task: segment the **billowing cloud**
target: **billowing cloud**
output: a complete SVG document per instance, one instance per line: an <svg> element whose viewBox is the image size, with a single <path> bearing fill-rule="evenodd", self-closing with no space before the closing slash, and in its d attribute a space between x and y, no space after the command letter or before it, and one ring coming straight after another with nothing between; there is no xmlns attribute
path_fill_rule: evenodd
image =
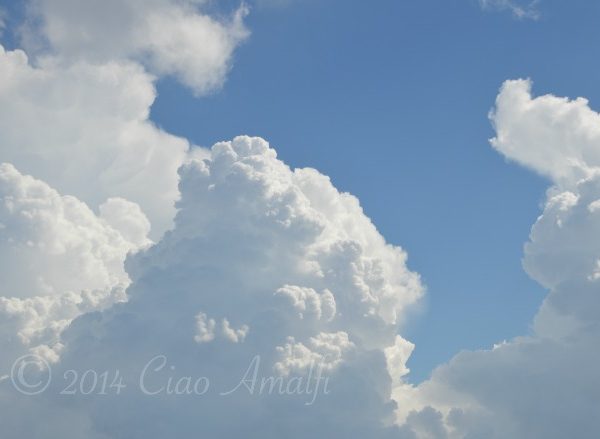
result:
<svg viewBox="0 0 600 439"><path fill-rule="evenodd" d="M51 361L56 361L62 347L59 338L61 331L76 317L86 312L110 306L115 302L124 300L129 278L123 268L127 254L149 245L149 222L136 204L120 199L107 200L99 217L83 203L72 196L62 196L43 182L21 174L11 164L0 164L0 275L2 282L0 293L0 337L3 355L0 359L0 369L5 371L19 354L31 349Z"/></svg>
<svg viewBox="0 0 600 439"><path fill-rule="evenodd" d="M403 381L414 345L397 334L407 311L424 293L420 278L407 268L405 251L385 242L353 196L338 191L327 177L312 169L290 169L262 138L241 137L214 145L209 153L161 130L149 121L156 77L173 76L200 95L220 87L224 80L235 48L248 35L243 24L244 6L224 20L205 15L202 0L104 1L36 0L28 5L28 25L21 31L26 52L0 50L0 155L0 223L0 270L3 282L0 298L0 404L4 438L55 437L94 439L188 437L199 434L210 437L466 438L588 437L597 433L599 382L596 378L600 268L600 226L599 117L582 98L574 101L548 96L533 98L529 81L508 81L501 90L491 117L497 132L491 144L506 157L548 177L553 185L525 248L524 268L549 291L528 335L496 345L489 351L461 353L416 388ZM55 378L46 392L31 399L8 387L11 361L27 351L50 363ZM84 393L81 380L65 398L70 374L98 374L91 396ZM534 17L535 8L508 1L483 1L483 5L509 9L519 17ZM48 371L29 368L27 374L41 376Z"/></svg>
<svg viewBox="0 0 600 439"><path fill-rule="evenodd" d="M4 373L11 359L30 349L49 361L58 361L62 346L59 336L75 317L126 300L125 290L130 280L123 267L127 254L150 244L149 234L156 239L171 226L179 193L177 169L189 158L203 156L203 150L161 130L149 120L150 107L156 96L154 85L157 75L173 75L200 94L220 86L228 70L233 49L247 35L241 20L245 12L242 8L230 19L218 21L200 13L197 2L144 1L72 2L35 0L26 4L26 24L20 31L29 56L22 50L6 51L0 44L0 159L6 163L1 168L0 252L3 284L0 299L2 350L1 369ZM239 328L229 329L237 336Z"/></svg>
<svg viewBox="0 0 600 439"><path fill-rule="evenodd" d="M171 226L179 193L177 169L188 159L202 157L206 152L155 127L148 117L156 95L154 83L158 76L172 75L201 95L223 84L236 45L245 38L242 8L230 18L218 21L198 12L198 2L81 2L31 1L26 8L27 25L20 29L29 56L22 50L6 51L0 44L0 160L7 163L0 165L0 251L2 283L0 294L0 383L6 382L11 363L18 356L30 351L49 363L59 362L64 347L62 335L73 319L84 313L101 310L128 299L125 291L131 280L123 267L127 255L151 244L149 237L158 238ZM224 336L242 342L248 329L222 320ZM15 418L15 428L10 433L19 438L27 423ZM61 431L70 429L48 414L48 421ZM108 20L97 20L103 14ZM114 50L117 43L123 50Z"/></svg>
<svg viewBox="0 0 600 439"><path fill-rule="evenodd" d="M401 433L394 424L387 350L399 346L397 332L408 307L421 297L423 289L418 276L407 269L405 252L385 242L352 195L337 192L328 178L311 169L290 170L263 139L242 137L215 145L210 154L155 127L148 119L157 76L174 76L201 95L223 84L233 50L245 37L243 6L229 19L220 21L198 12L199 1L129 1L85 2L40 0L29 3L27 25L22 34L26 51L0 49L0 155L7 163L0 168L1 222L0 254L4 284L0 299L2 350L0 396L4 437L118 438L187 437L200 431L216 436L235 436L250 430L261 437L321 435L344 437L391 437ZM116 374L139 386L104 398L64 398L63 380L53 381L48 393L29 399L6 384L12 360L28 351L52 367L55 377L67 378L72 370L91 370ZM232 390L193 400L188 393L175 400L160 383L166 371L210 376L213 389ZM269 391L242 392L233 387L255 365ZM392 355L397 372L406 370L404 354ZM29 374L46 373L48 369L26 369ZM155 373L139 382L140 371ZM149 234L159 242L150 248ZM114 376L109 387L122 383ZM196 395L202 379L192 387ZM40 422L29 422L32 412ZM265 423L265 412L275 421Z"/></svg>
<svg viewBox="0 0 600 439"><path fill-rule="evenodd" d="M107 0L99 2L92 0L32 0L29 5L29 19L35 24L24 29L25 47L35 52L52 53L63 60L83 60L94 63L127 60L141 61L152 73L159 75L172 75L190 87L199 95L221 86L230 66L234 49L249 35L242 21L247 10L241 6L230 18L219 20L200 12L199 8L204 1L192 0Z"/></svg>
<svg viewBox="0 0 600 439"><path fill-rule="evenodd" d="M146 237L149 230L149 223L137 205L121 199L111 199L102 206L102 214L99 218L84 204L73 197L60 195L43 182L22 175L11 165L3 163L0 167L0 233L2 237L2 264L3 294L17 297L27 297L31 295L51 295L66 291L78 291L93 286L110 287L124 281L127 277L123 268L124 255L131 249L142 247L150 242ZM129 222L125 226L119 222L121 218Z"/></svg>
<svg viewBox="0 0 600 439"><path fill-rule="evenodd" d="M39 66L31 66L25 53L19 50L6 52L0 45L0 151L2 159L13 164L21 171L35 176L47 182L62 193L71 194L95 208L111 197L121 197L138 203L152 221L153 236L157 237L170 226L174 212L174 201L178 198L177 181L177 169L185 161L190 146L186 140L171 135L157 128L148 119L149 109L155 98L153 79L137 64L111 62L101 65L79 62L66 66L59 65L53 58L44 59Z"/></svg>
<svg viewBox="0 0 600 439"><path fill-rule="evenodd" d="M338 192L327 177L311 169L292 170L277 158L274 150L261 138L241 137L215 145L208 160L193 160L181 168L181 195L174 227L156 245L130 256L125 266L132 282L127 292L129 300L100 313L90 313L76 320L62 336L64 348L54 374L61 377L66 370L119 370L131 386L122 395L77 399L78 424L89 426L95 435L110 438L188 437L190 432L201 431L209 437L231 437L246 431L261 437L405 437L401 429L393 425L392 380L387 369L389 351L396 372L405 373L410 346L396 336L406 310L424 293L418 276L406 268L406 255L400 248L387 244L363 212L355 196ZM161 394L165 371L209 377L211 390L200 397ZM299 384L326 374L329 379L323 394L293 393ZM238 385L244 377L253 376L255 366L258 377L268 380L261 391ZM59 381L44 397L63 408L64 399L52 397L61 390ZM144 386L154 395L140 393L139 374L151 360ZM283 385L290 391L265 391Z"/></svg>
<svg viewBox="0 0 600 439"><path fill-rule="evenodd" d="M120 197L138 203L151 221L153 238L157 238L172 225L175 201L179 195L177 170L189 156L200 153L198 147L191 151L187 140L171 135L156 127L149 119L150 108L156 96L154 84L157 77L173 76L201 95L222 86L230 66L233 51L247 35L242 19L246 12L243 6L229 18L218 20L200 12L204 2L171 0L115 0L105 1L33 0L27 3L27 21L21 32L25 50L6 51L0 45L0 152L2 160L13 164L22 171L45 181L62 193L75 195L95 209L109 197Z"/></svg>
<svg viewBox="0 0 600 439"><path fill-rule="evenodd" d="M552 96L532 97L530 81L507 81L502 88L492 117L497 133L491 144L508 158L523 164L551 178L553 185L548 191L545 209L532 229L529 242L525 246L524 267L529 275L550 291L532 323L532 333L498 345L488 351L460 353L448 364L438 368L430 379L416 388L405 385L396 387L395 394L401 408L401 417L423 437L446 438L484 437L489 438L535 438L594 437L600 433L596 415L600 409L600 382L597 378L596 366L600 358L597 347L600 342L598 264L600 257L600 217L595 207L600 195L600 176L598 165L600 115L591 110L584 99L570 100ZM424 409L411 412L415 405Z"/></svg>
<svg viewBox="0 0 600 439"><path fill-rule="evenodd" d="M563 186L572 185L598 171L600 167L600 115L589 108L587 99L581 98L571 100L550 95L533 98L531 94L531 82L527 80L507 81L497 98L496 108L491 116L497 133L491 144L508 158L528 167L550 178L555 182Z"/></svg>

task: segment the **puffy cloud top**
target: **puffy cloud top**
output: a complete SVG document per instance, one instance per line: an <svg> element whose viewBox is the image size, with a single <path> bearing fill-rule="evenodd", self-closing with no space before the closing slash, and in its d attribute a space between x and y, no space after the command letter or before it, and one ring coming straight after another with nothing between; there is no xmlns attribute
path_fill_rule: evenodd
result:
<svg viewBox="0 0 600 439"><path fill-rule="evenodd" d="M50 57L38 66L31 65L25 53L19 50L6 52L0 45L0 152L4 160L13 164L19 169L47 182L61 192L74 195L95 209L109 197L124 198L138 203L152 222L152 236L157 239L170 225L174 214L174 201L179 195L177 169L186 159L190 146L187 141L162 131L148 120L150 107L156 97L152 78L137 64L110 62L100 65L81 61L63 67Z"/></svg>
<svg viewBox="0 0 600 439"><path fill-rule="evenodd" d="M247 10L242 6L227 20L218 20L200 12L199 8L204 1L190 0L105 0L100 2L92 0L32 0L29 7L30 18L36 25L25 29L25 46L34 51L42 49L45 54L49 45L50 51L64 60L87 60L95 63L131 59L141 61L153 72L159 75L173 75L197 93L202 94L222 85L229 68L233 51L249 34L242 23Z"/></svg>
<svg viewBox="0 0 600 439"><path fill-rule="evenodd" d="M107 437L147 438L184 435L201 428L209 437L232 436L237 431L258 431L262 437L322 435L329 437L405 437L393 423L389 356L394 373L405 374L410 345L396 335L405 310L424 293L418 276L406 268L406 255L400 248L387 244L363 212L355 196L338 192L327 177L311 169L292 170L277 158L274 150L261 138L240 137L214 146L208 159L195 159L181 168L181 195L174 227L155 245L130 257L125 266L133 282L127 292L130 299L101 313L88 314L76 320L63 335L64 348L55 374L67 369L109 368L117 366L129 380L159 352L178 370L207 375L217 390L233 389L255 358L260 358L260 376L276 379L309 378L317 366L331 378L329 396L321 395L316 406L310 405L310 395L250 394L242 389L226 397L214 392L197 399L139 395L134 391L115 397L79 401L78 422ZM235 423L230 420L231 413L237 413ZM116 416L125 409L127 417Z"/></svg>
<svg viewBox="0 0 600 439"><path fill-rule="evenodd" d="M513 80L504 84L497 98L495 110L490 114L496 130L496 136L492 141L492 145L505 156L550 178L558 184L568 186L600 170L600 115L589 108L587 99L579 98L574 100L548 95L534 98L531 93L531 80Z"/></svg>
<svg viewBox="0 0 600 439"><path fill-rule="evenodd" d="M127 280L127 276L123 269L123 260L128 251L150 244L146 236L149 230L149 224L137 205L123 200L112 200L103 206L104 214L110 221L98 217L83 203L71 196L62 196L43 182L20 174L11 164L0 164L0 230L1 248L2 294L6 296L23 297L58 294L63 292L97 288L110 288ZM127 217L128 225L127 234L119 233L119 217Z"/></svg>
<svg viewBox="0 0 600 439"><path fill-rule="evenodd" d="M600 342L600 301L598 281L600 277L600 218L596 208L600 193L600 115L590 109L585 99L571 100L550 95L533 98L530 80L506 81L502 88L491 116L497 131L492 145L506 156L551 178L554 184L548 191L544 210L531 230L530 239L525 248L524 267L531 276L550 291L532 323L532 333L499 344L486 351L460 353L447 364L436 369L431 379L416 387L400 383L393 392L399 403L401 420L411 427L419 438L532 438L593 437L600 432L595 414L599 409L600 382L597 378L596 366L600 360L597 347Z"/></svg>
<svg viewBox="0 0 600 439"><path fill-rule="evenodd" d="M21 174L11 164L0 164L0 275L2 283L0 294L0 332L3 355L0 361L2 369L24 349L33 348L55 361L60 350L59 335L72 319L85 312L108 306L117 301L125 300L124 290L130 281L123 268L126 255L150 244L148 237L149 222L136 204L120 199L112 199L102 206L102 216L98 216L79 200L71 196L62 196L43 182Z"/></svg>

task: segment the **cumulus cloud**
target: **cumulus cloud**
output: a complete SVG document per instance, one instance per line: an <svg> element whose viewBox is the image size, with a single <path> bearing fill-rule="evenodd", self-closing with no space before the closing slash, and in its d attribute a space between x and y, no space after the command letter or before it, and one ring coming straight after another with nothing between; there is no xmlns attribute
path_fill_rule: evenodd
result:
<svg viewBox="0 0 600 439"><path fill-rule="evenodd" d="M61 192L74 195L95 209L109 197L121 197L138 203L151 220L155 239L170 226L175 211L173 205L178 196L177 183L177 169L186 159L190 145L186 140L165 133L148 120L149 109L155 98L153 78L137 64L111 62L100 65L80 61L65 67L57 64L54 59L48 58L38 66L31 65L24 51L6 51L0 46L0 152L4 160L13 164L19 169L47 182Z"/></svg>
<svg viewBox="0 0 600 439"><path fill-rule="evenodd" d="M336 309L335 298L332 293L328 290L323 291L323 293L319 294L311 288L304 288L296 286L286 285L276 291L276 293L288 298L291 302L293 307L298 311L298 316L302 319L307 315L319 319L323 318L328 321L334 318L336 313Z"/></svg>
<svg viewBox="0 0 600 439"><path fill-rule="evenodd" d="M231 437L245 431L261 437L304 437L316 435L330 437L412 437L393 424L393 403L385 349L396 347L399 352L392 357L396 370L404 370L408 352L396 336L406 310L424 293L418 276L406 268L406 255L400 248L387 244L363 212L355 196L338 192L327 177L311 169L291 169L278 159L274 150L261 138L241 137L213 146L209 160L193 160L181 168L180 199L174 227L156 245L130 256L125 265L132 282L127 291L129 300L100 313L91 313L77 319L62 335L64 347L54 373L59 377L66 369L119 369L133 384L145 364L158 354L164 355L148 369L154 373L145 383L149 389L158 390L166 371L211 377L211 391L202 397L175 397L163 394L150 398L130 388L123 395L77 400L77 425L86 425L97 437L185 437L198 430L211 437ZM251 394L239 381L255 372L273 387L285 379L288 387L298 388L300 380L328 374L327 395L276 393ZM48 403L69 409L49 392Z"/></svg>
<svg viewBox="0 0 600 439"><path fill-rule="evenodd" d="M130 281L123 267L127 254L149 245L149 222L136 204L120 199L109 200L103 207L103 215L98 216L83 203L72 196L63 196L41 181L21 174L11 164L0 164L0 276L2 280L0 295L0 308L2 351L0 366L3 371L16 353L32 348L53 362L57 360L60 349L59 335L72 319L85 312L103 308L125 298L124 290Z"/></svg>
<svg viewBox="0 0 600 439"><path fill-rule="evenodd" d="M203 13L204 1L185 0L117 1L34 0L30 4L22 41L28 52L0 50L0 155L0 190L0 270L3 282L0 298L0 409L3 414L3 438L52 437L96 439L186 437L200 432L210 437L259 437L428 438L585 437L600 431L596 421L600 389L596 378L600 267L599 171L600 117L584 99L570 100L552 96L532 97L530 81L507 81L490 116L497 131L491 145L506 157L548 177L553 185L525 248L524 266L529 275L549 290L528 335L496 345L489 351L461 353L418 387L403 382L414 345L397 334L407 311L424 293L420 278L407 268L405 251L384 241L353 195L339 192L327 177L312 169L290 169L264 139L245 137L215 144L209 153L155 127L149 119L157 77L172 75L199 95L222 86L234 50L246 37L243 6L228 18L217 19ZM26 398L6 386L11 360L30 351L52 363L55 376L64 376L69 370L117 372L130 386L120 394L59 397L65 383L57 379L40 398ZM211 384L202 395L168 393L169 377L208 376ZM482 5L510 10L518 17L536 18L535 4L482 0ZM317 375L323 393L289 392ZM255 394L246 379L265 378L266 388L288 391ZM197 389L204 381L184 381L174 385ZM149 374L140 382L141 369Z"/></svg>
<svg viewBox="0 0 600 439"><path fill-rule="evenodd" d="M104 212L112 221L97 217L86 205L73 197L60 195L43 182L21 174L11 165L3 163L0 167L0 215L2 246L3 293L8 296L23 297L34 295L51 295L66 291L78 291L92 286L111 287L123 282L127 277L123 267L124 256L132 249L139 248L150 242L145 236L149 230L149 224L137 205L123 200L112 200L104 205ZM114 226L114 219L120 215L127 217L130 240ZM115 203L119 209L115 212Z"/></svg>
<svg viewBox="0 0 600 439"><path fill-rule="evenodd" d="M0 44L0 158L5 164L1 165L0 251L3 284L0 299L3 347L2 370L11 356L28 349L44 355L49 361L57 361L62 347L60 335L74 317L127 299L125 290L130 280L123 266L127 254L150 244L172 226L175 201L179 198L177 169L188 159L205 155L201 148L192 148L187 140L165 133L149 120L150 107L156 96L154 83L159 75L172 75L202 94L221 85L226 75L234 48L247 35L241 20L246 11L242 8L229 19L217 20L199 12L200 2L138 1L77 2L36 0L26 3L26 25L21 27L23 43L30 55L22 50L6 51ZM241 338L238 328L230 330Z"/></svg>
<svg viewBox="0 0 600 439"><path fill-rule="evenodd" d="M222 321L222 333L226 339L233 343L239 343L243 342L247 335L250 329L247 325L243 325L238 329L233 328L228 320L225 317Z"/></svg>
<svg viewBox="0 0 600 439"><path fill-rule="evenodd" d="M225 390L237 384L247 364L260 364L260 374L277 379L310 380L316 363L320 373L327 372L339 393L318 408L309 408L319 395L232 393L229 399L217 393L201 400L173 399L159 391L155 399L133 391L103 399L59 397L61 382L53 380L51 390L38 399L24 398L6 386L0 386L4 437L62 437L85 438L184 437L199 431L230 437L249 430L262 437L321 435L344 437L394 437L402 431L393 424L393 406L385 349L395 345L397 332L407 308L423 294L419 276L407 269L405 252L386 243L351 195L337 192L328 178L311 169L290 170L263 139L242 137L215 145L209 154L155 127L149 120L157 76L174 76L199 95L220 87L230 66L233 50L246 37L243 6L231 18L218 20L199 12L202 2L165 0L88 2L41 0L29 3L28 24L22 32L25 50L0 51L0 154L9 163L1 166L0 254L4 285L0 302L3 372L21 353L32 352L53 364L55 376L65 377L69 369L119 371L131 383L145 363L155 374L142 384L157 389L166 371L210 376L213 387ZM276 422L264 424L264 413L270 413ZM149 235L156 239L166 235L150 248ZM230 422L231 413L239 414L237 422ZM39 422L28 421L33 412ZM395 356L401 370L402 356Z"/></svg>
<svg viewBox="0 0 600 439"><path fill-rule="evenodd" d="M216 322L214 319L210 318L204 313L199 313L196 317L196 333L193 339L198 343L205 343L213 341L215 337L215 332Z"/></svg>
<svg viewBox="0 0 600 439"><path fill-rule="evenodd" d="M242 21L248 10L242 5L230 18L218 20L199 11L203 1L192 0L109 0L100 2L92 0L32 0L29 5L29 18L35 24L24 30L25 47L34 51L50 52L64 60L83 60L102 63L126 59L140 61L156 74L174 76L197 93L202 94L221 86L229 68L234 49L249 35Z"/></svg>
<svg viewBox="0 0 600 439"><path fill-rule="evenodd" d="M525 1L519 0L479 0L481 6L485 9L494 9L510 11L516 18L523 19L538 19L540 15L538 7L540 0L529 0Z"/></svg>
<svg viewBox="0 0 600 439"><path fill-rule="evenodd" d="M213 341L218 334L225 339L233 343L238 343L243 342L250 328L246 324L237 329L233 328L227 318L223 318L219 326L217 326L217 321L203 313L199 313L196 317L196 334L193 339L198 343L207 343Z"/></svg>
<svg viewBox="0 0 600 439"><path fill-rule="evenodd" d="M12 163L19 169L44 180L61 192L74 195L95 209L109 197L120 197L138 203L151 221L153 239L172 226L178 179L177 170L189 155L198 155L198 148L191 149L187 140L171 135L156 127L149 119L150 108L156 96L154 83L158 77L173 76L199 95L221 87L229 70L234 49L248 36L242 20L247 10L242 6L228 18L217 19L201 12L204 2L189 0L112 0L108 1L32 0L26 6L26 23L21 32L25 50L7 51L0 45L0 152L2 160Z"/></svg>
<svg viewBox="0 0 600 439"><path fill-rule="evenodd" d="M389 372L394 383L395 384L402 384L402 378L410 372L407 366L407 363L415 347L414 344L406 340L397 334L394 344L388 347L384 351L386 358Z"/></svg>
<svg viewBox="0 0 600 439"><path fill-rule="evenodd" d="M600 164L600 151L598 147L600 140L600 115L590 108L586 99L582 98L571 100L550 95L533 98L531 94L531 80L518 80L506 82L497 98L496 107L491 116L497 135L491 142L494 147L508 158L528 167L548 177L562 186L572 185L598 171Z"/></svg>
<svg viewBox="0 0 600 439"><path fill-rule="evenodd" d="M489 351L465 352L458 355L447 365L440 366L429 380L417 387L401 385L396 388L395 397L399 402L401 419L413 428L420 437L451 438L477 437L496 438L534 438L595 437L600 431L595 414L599 408L600 387L596 370L600 357L596 348L600 342L598 279L598 261L600 257L600 218L595 210L596 200L600 199L600 175L597 171L600 142L598 131L600 116L589 107L584 99L570 100L549 95L533 98L529 80L507 81L502 88L491 116L498 133L491 144L506 156L547 176L552 180L543 212L531 230L530 238L525 247L524 268L531 277L548 289L549 293L533 321L532 333L497 345Z"/></svg>
<svg viewBox="0 0 600 439"><path fill-rule="evenodd" d="M316 365L327 371L333 370L340 365L344 358L346 352L354 348L354 344L349 340L349 335L345 332L341 331L336 333L319 333L314 337L310 337L306 345L301 342L297 342L293 337L289 337L284 345L276 348L281 358L274 366L275 370L286 377L293 372L303 372Z"/></svg>
<svg viewBox="0 0 600 439"><path fill-rule="evenodd" d="M241 8L231 18L216 20L198 11L201 2L139 1L78 2L33 0L26 5L26 22L21 34L26 50L6 51L0 44L0 159L7 163L0 165L0 254L3 285L0 294L0 332L2 352L0 370L6 371L12 359L29 350L52 362L58 362L63 349L62 334L75 317L125 301L129 277L123 268L126 255L145 247L171 227L175 211L174 202L179 198L177 169L188 159L204 157L203 150L156 127L149 119L150 108L156 96L154 84L158 76L173 75L200 95L220 86L224 81L235 46L247 36L242 21L246 9ZM232 327L224 320L225 336L242 341L247 332L246 326Z"/></svg>

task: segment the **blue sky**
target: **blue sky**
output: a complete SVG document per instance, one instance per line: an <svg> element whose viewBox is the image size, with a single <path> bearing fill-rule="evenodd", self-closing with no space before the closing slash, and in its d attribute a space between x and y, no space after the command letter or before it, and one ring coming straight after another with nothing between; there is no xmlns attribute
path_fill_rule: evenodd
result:
<svg viewBox="0 0 600 439"><path fill-rule="evenodd" d="M376 7L359 2L309 0L288 3L285 7L253 7L248 20L253 36L240 48L225 88L211 96L195 100L183 87L165 79L159 85L159 96L151 117L167 129L205 146L241 133L260 135L271 142L285 161L295 167L311 166L330 176L337 187L358 196L366 212L389 241L401 245L409 252L409 266L421 274L429 290L422 311L406 326L407 337L417 345L412 358L410 379L419 382L435 367L463 349L488 348L496 342L526 333L545 292L522 271L521 262L523 245L539 212L548 182L498 155L487 142L495 134L487 116L502 82L507 79L532 78L535 94L553 93L572 97L587 96L592 103L600 101L597 77L599 65L596 46L588 43L599 39L600 4L583 0L566 2L545 0L539 4L540 19L517 19L509 11L483 10L476 1L378 1Z"/></svg>

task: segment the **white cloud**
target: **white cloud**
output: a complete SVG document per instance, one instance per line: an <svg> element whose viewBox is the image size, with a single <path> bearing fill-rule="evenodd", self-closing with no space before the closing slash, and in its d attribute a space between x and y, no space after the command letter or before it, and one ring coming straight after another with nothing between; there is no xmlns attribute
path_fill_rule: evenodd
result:
<svg viewBox="0 0 600 439"><path fill-rule="evenodd" d="M222 321L222 332L226 339L233 343L239 343L243 342L247 335L250 329L248 325L243 325L238 329L233 328L228 320L225 317Z"/></svg>
<svg viewBox="0 0 600 439"><path fill-rule="evenodd" d="M587 99L581 98L571 100L550 95L533 98L531 94L531 81L526 80L506 81L497 99L496 107L491 117L496 129L496 136L492 141L492 145L505 156L550 178L558 185L567 188L598 171L600 164L600 115L589 108Z"/></svg>
<svg viewBox="0 0 600 439"><path fill-rule="evenodd" d="M204 313L199 313L196 317L196 334L193 339L198 343L207 343L213 341L215 337L215 333L216 321L210 318Z"/></svg>
<svg viewBox="0 0 600 439"><path fill-rule="evenodd" d="M21 174L10 164L0 164L0 276L3 282L0 291L0 330L3 355L0 360L1 370L6 370L7 364L16 358L17 353L30 348L42 349L54 362L61 348L59 335L72 319L85 312L103 308L125 299L124 289L130 283L123 264L128 253L148 245L149 223L137 205L123 200L111 200L103 208L104 217L95 215L85 204L71 196L62 196L43 182ZM126 231L121 226L123 216L127 218Z"/></svg>
<svg viewBox="0 0 600 439"><path fill-rule="evenodd" d="M528 274L550 291L533 321L531 334L494 346L492 350L458 354L451 362L438 368L429 380L417 387L400 384L394 392L400 408L400 417L417 432L419 437L553 438L597 436L600 432L595 415L598 409L600 382L597 378L597 365L600 359L597 347L600 342L600 300L596 280L600 250L600 219L591 207L600 197L600 175L597 171L600 142L597 126L600 118L582 98L574 101L553 96L531 97L529 81L509 81L502 87L492 119L498 132L491 144L510 159L515 160L551 178L554 184L549 190L544 211L532 228L523 263Z"/></svg>
<svg viewBox="0 0 600 439"><path fill-rule="evenodd" d="M398 335L395 340L394 344L384 350L390 374L394 383L398 384L402 384L402 378L410 372L410 371L406 365L415 347L415 345Z"/></svg>
<svg viewBox="0 0 600 439"><path fill-rule="evenodd" d="M216 320L208 317L205 313L199 313L196 317L196 333L193 339L198 343L208 343L214 341L217 334L221 336L225 339L233 343L242 343L246 337L250 329L247 325L242 325L237 329L231 326L231 324L227 318L222 318L219 326L217 326Z"/></svg>
<svg viewBox="0 0 600 439"><path fill-rule="evenodd" d="M248 36L242 20L247 10L241 6L231 17L218 20L201 12L203 2L188 0L110 0L101 2L73 0L32 0L27 5L27 24L21 32L26 50L6 51L0 45L0 158L21 170L44 180L61 192L74 195L95 209L108 198L121 197L138 203L152 222L152 238L157 238L170 227L175 211L172 204L178 197L177 170L189 155L198 155L198 149L191 151L187 141L160 130L149 119L150 108L156 96L154 84L157 77L173 76L200 94L219 88L225 80L235 47Z"/></svg>
<svg viewBox="0 0 600 439"><path fill-rule="evenodd" d="M117 231L129 242L138 248L141 248L151 243L147 236L150 232L151 224L137 204L131 202L121 198L110 198L99 206L99 216L110 226Z"/></svg>
<svg viewBox="0 0 600 439"><path fill-rule="evenodd" d="M600 218L596 213L600 192L600 117L583 98L572 101L551 96L532 97L530 81L509 81L503 86L491 117L497 133L491 144L505 156L550 178L553 185L525 248L524 268L550 292L533 322L532 334L499 344L489 351L461 353L417 388L403 382L413 345L397 334L407 309L424 294L419 276L406 268L406 253L384 241L353 196L338 192L327 177L311 169L289 169L263 139L242 137L215 145L209 153L155 127L147 117L155 97L154 76L172 75L201 95L222 85L235 48L246 36L243 6L230 19L217 20L201 13L202 1L141 0L115 1L36 0L30 4L29 19L42 27L28 27L22 35L32 61L21 51L0 51L0 155L5 164L0 166L0 271L3 281L0 303L0 407L5 437L55 437L96 439L186 437L200 432L210 437L238 437L249 432L261 437L428 438L585 437L598 432L595 415L600 391L597 375L600 301L597 291L600 255ZM5 372L14 358L30 349L54 363L57 377L70 369L118 370L133 384L145 363L161 352L170 364L164 371L210 376L215 392L198 399L139 395L132 386L123 394L70 400L58 397L60 380L42 398L23 398L7 389ZM307 379L315 362L323 365L331 380L331 394L308 409L306 395L253 395L238 392L225 399L218 391L234 387L253 358L260 358L261 374ZM482 0L482 5L510 10L518 17L536 18L535 2L525 6L509 1ZM146 383L156 388L165 376L157 374ZM158 243L146 249L150 227ZM403 426L395 425L394 410Z"/></svg>
<svg viewBox="0 0 600 439"><path fill-rule="evenodd" d="M149 245L149 232L155 239L172 226L175 202L179 196L177 170L188 158L205 156L200 148L191 149L187 141L160 130L149 120L150 107L156 96L154 85L158 73L176 76L200 94L223 83L233 49L244 36L241 9L232 19L219 22L197 12L195 2L103 2L31 1L27 6L27 25L22 34L31 57L21 50L7 51L0 45L0 160L11 163L1 165L2 217L0 221L0 253L3 284L0 294L1 327L3 342L2 368L19 353L29 348L56 362L62 349L61 334L74 317L127 299L124 291L130 280L123 266L127 253ZM123 50L116 52L112 44L120 44ZM41 179L21 175L19 171ZM98 20L104 14L108 21ZM179 56L168 54L173 49Z"/></svg>
<svg viewBox="0 0 600 439"><path fill-rule="evenodd" d="M478 0L484 9L490 9L509 10L516 18L523 19L527 18L530 19L539 19L540 15L538 8L539 0Z"/></svg>
<svg viewBox="0 0 600 439"><path fill-rule="evenodd" d="M275 292L287 298L292 302L292 306L298 311L298 315L302 320L306 315L319 319L323 318L327 321L331 321L335 317L336 309L335 299L333 295L330 291L326 290L319 294L313 288L304 288L296 286L286 285L279 289Z"/></svg>
<svg viewBox="0 0 600 439"><path fill-rule="evenodd" d="M130 257L125 264L132 283L128 290L129 301L104 311L79 317L60 338L65 347L53 373L59 377L66 369L117 369L134 384L141 368L157 354L164 354L177 373L209 376L214 391L200 398L174 398L163 395L149 398L130 388L124 395L78 400L75 413L49 393L48 404L57 405L91 431L91 437L162 437L201 431L211 437L231 437L242 431L266 437L372 437L377 438L408 437L392 424L394 406L390 398L391 386L384 349L398 345L397 331L406 309L423 295L419 277L405 268L406 254L399 248L386 244L353 196L338 192L326 177L311 169L292 170L277 158L274 150L263 139L242 137L213 146L209 160L194 160L181 168L181 194L174 229L154 246ZM218 394L235 387L257 354L260 359L260 376L307 380L320 364L330 379L328 396L320 395L312 406L310 394L272 394L252 395L240 390L226 397ZM393 356L396 370L403 370L407 352ZM159 387L161 376L156 374L146 382L151 389ZM42 437L50 437L54 431L51 427Z"/></svg>
<svg viewBox="0 0 600 439"><path fill-rule="evenodd" d="M135 60L145 64L154 74L174 76L200 95L221 86L230 66L233 50L249 35L242 22L247 10L243 5L228 19L218 20L200 12L202 2L191 0L107 0L99 2L92 0L31 0L29 9L30 19L35 25L25 30L24 34L26 47L34 52L49 47L60 59L95 62L106 62L124 60Z"/></svg>
<svg viewBox="0 0 600 439"><path fill-rule="evenodd" d="M0 235L2 245L0 249L3 295L15 297L30 297L40 295L53 295L69 291L78 291L94 288L111 288L126 281L128 277L123 268L124 256L131 250L143 247L151 242L145 236L149 229L147 220L140 211L138 206L123 200L114 200L105 206L104 214L111 210L114 214L113 204L117 203L121 211L116 214L127 215L129 234L123 234L109 221L96 215L83 203L71 196L62 196L42 182L21 174L11 165L1 164L0 169L0 221L3 225Z"/></svg>
<svg viewBox="0 0 600 439"><path fill-rule="evenodd" d="M149 109L155 97L152 77L136 64L111 62L101 65L79 62L66 66L59 65L53 58L44 59L38 67L32 67L23 51L4 51L0 45L0 153L3 160L12 163L20 170L44 180L61 192L74 195L95 209L109 197L121 197L138 203L151 220L154 238L158 237L170 226L174 212L173 202L178 198L177 181L177 168L186 160L189 143L185 140L165 133L148 120Z"/></svg>
<svg viewBox="0 0 600 439"><path fill-rule="evenodd" d="M331 371L341 364L347 351L355 347L349 339L347 332L340 331L336 333L321 333L309 339L307 345L296 341L293 337L289 337L286 343L282 346L277 347L277 351L280 357L274 368L280 374L286 376L293 372L302 373L308 370L312 367L320 367L327 371Z"/></svg>
<svg viewBox="0 0 600 439"><path fill-rule="evenodd" d="M592 201L589 205L588 203L588 209L591 213L598 212L596 211L600 210L600 200L594 200L596 201Z"/></svg>

